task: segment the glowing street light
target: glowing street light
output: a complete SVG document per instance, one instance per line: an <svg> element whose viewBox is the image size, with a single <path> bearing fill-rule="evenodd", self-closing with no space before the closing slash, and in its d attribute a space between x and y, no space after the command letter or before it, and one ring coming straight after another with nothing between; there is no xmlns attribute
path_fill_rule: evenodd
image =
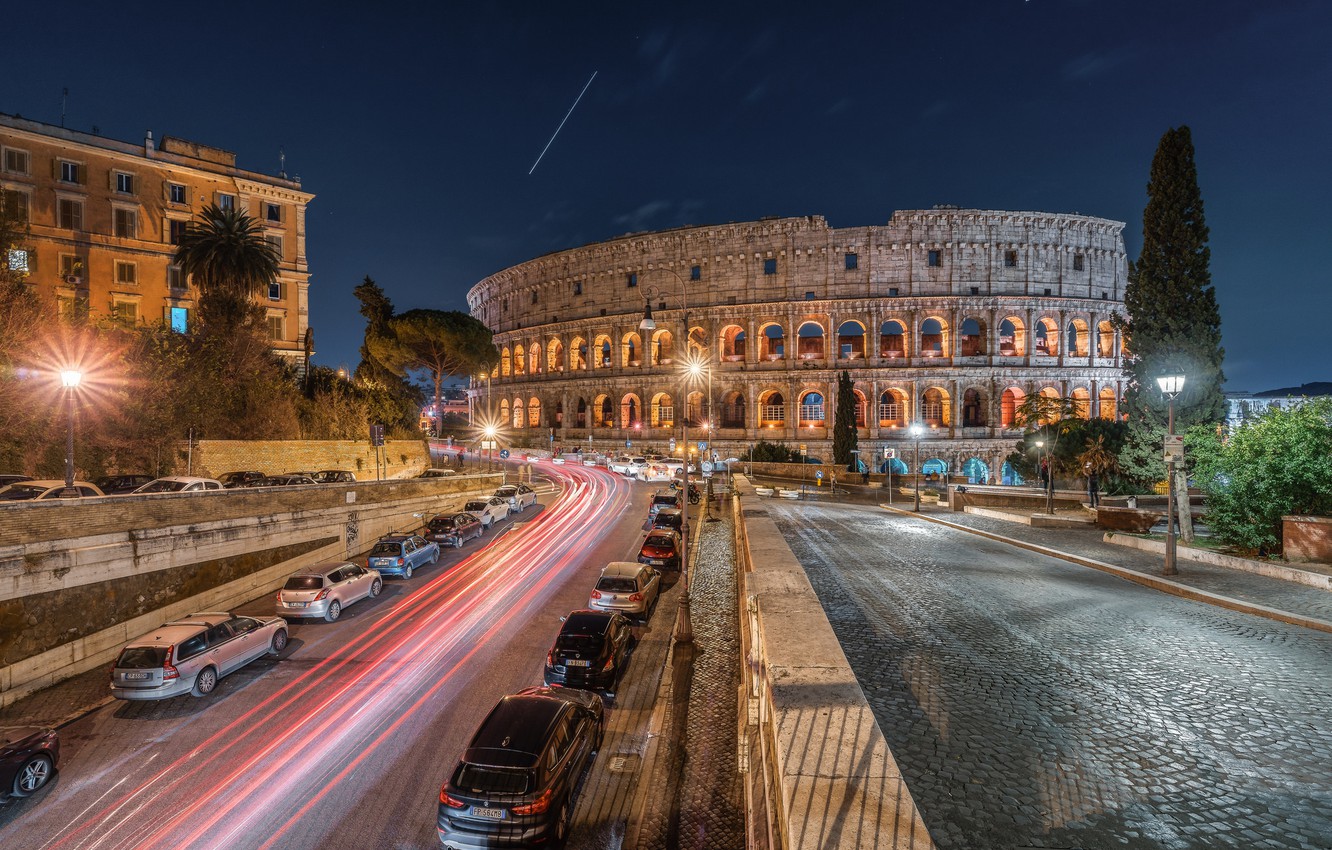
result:
<svg viewBox="0 0 1332 850"><path fill-rule="evenodd" d="M919 512L920 506L920 484L921 472L919 456L920 452L920 438L923 432L922 426L918 423L913 423L910 427L909 432L915 442L914 449L915 482L914 491L914 500L913 511Z"/></svg>
<svg viewBox="0 0 1332 850"><path fill-rule="evenodd" d="M65 486L68 490L73 488L74 478L74 429L75 407L75 393L81 382L83 372L73 369L67 369L60 372L61 381L66 390L68 406L68 422L65 473Z"/></svg>
<svg viewBox="0 0 1332 850"><path fill-rule="evenodd" d="M1174 399L1182 391L1185 381L1185 374L1171 373L1156 378L1160 391L1168 398L1168 429L1166 441L1166 460L1168 477L1167 534L1163 574L1168 576L1177 574L1176 563L1175 517L1175 472L1176 454L1174 446Z"/></svg>

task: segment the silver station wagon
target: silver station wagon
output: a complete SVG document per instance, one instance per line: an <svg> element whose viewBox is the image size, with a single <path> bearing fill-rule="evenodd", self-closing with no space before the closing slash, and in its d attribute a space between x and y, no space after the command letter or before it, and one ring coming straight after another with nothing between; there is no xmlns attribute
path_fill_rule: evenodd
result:
<svg viewBox="0 0 1332 850"><path fill-rule="evenodd" d="M277 595L275 613L283 617L308 618L322 617L329 622L337 620L345 607L361 599L378 597L384 583L378 571L347 562L333 562L316 566L291 576Z"/></svg>
<svg viewBox="0 0 1332 850"><path fill-rule="evenodd" d="M165 624L126 645L115 662L111 676L111 692L114 697L129 700L158 700L188 693L204 697L214 690L219 679L265 654L278 655L288 644L287 622L280 617L258 618L223 612L206 612L193 614Z"/></svg>

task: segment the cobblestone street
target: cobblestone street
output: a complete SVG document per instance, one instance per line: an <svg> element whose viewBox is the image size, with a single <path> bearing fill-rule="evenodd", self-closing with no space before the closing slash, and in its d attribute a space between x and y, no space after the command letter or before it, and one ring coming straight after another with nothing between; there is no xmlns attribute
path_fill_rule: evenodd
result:
<svg viewBox="0 0 1332 850"><path fill-rule="evenodd" d="M978 848L1332 848L1332 741L1323 730L1332 705L1332 636L1164 595L1085 568L866 506L766 503L808 572L938 846L947 850Z"/></svg>

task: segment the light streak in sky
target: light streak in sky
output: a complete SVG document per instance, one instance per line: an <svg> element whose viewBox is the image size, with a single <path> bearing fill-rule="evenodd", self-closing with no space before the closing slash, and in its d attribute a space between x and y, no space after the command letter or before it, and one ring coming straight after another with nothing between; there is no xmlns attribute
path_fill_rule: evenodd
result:
<svg viewBox="0 0 1332 850"><path fill-rule="evenodd" d="M589 87L597 72L595 70L582 90L548 142L529 171L529 176L534 172L541 159L549 148L558 134Z"/></svg>
<svg viewBox="0 0 1332 850"><path fill-rule="evenodd" d="M51 850L276 847L333 791L376 755L403 746L400 729L410 720L449 710L439 694L493 638L507 633L529 610L580 566L587 542L611 528L629 497L629 486L604 472L572 466L550 470L563 486L559 497L518 532L504 535L410 591L387 614L174 761L167 763L89 816L91 806L45 846ZM361 773L355 782L374 782L375 775ZM225 711L225 702L209 710Z"/></svg>

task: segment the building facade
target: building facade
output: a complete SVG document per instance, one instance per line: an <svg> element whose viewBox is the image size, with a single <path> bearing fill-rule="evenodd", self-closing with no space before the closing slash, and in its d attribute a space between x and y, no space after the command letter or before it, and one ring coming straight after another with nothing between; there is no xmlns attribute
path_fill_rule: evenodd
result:
<svg viewBox="0 0 1332 850"><path fill-rule="evenodd" d="M590 440L599 445L667 445L683 420L711 438L718 455L740 457L758 439L805 446L808 455L829 461L838 376L845 369L854 383L859 447L866 464L880 469L890 448L898 472L931 471L997 482L1005 476L1004 459L1022 433L1013 413L1029 393L1074 399L1081 416L1117 417L1124 386L1121 339L1111 319L1121 309L1127 269L1121 222L1078 215L939 208L898 212L883 226L834 229L821 217L783 218L635 234L534 259L485 278L468 293L471 314L492 328L502 359L491 375L474 390L475 403L514 437L544 437L565 446ZM909 425L922 424L919 466ZM645 308L649 308L656 328L642 330Z"/></svg>
<svg viewBox="0 0 1332 850"><path fill-rule="evenodd" d="M234 153L166 136L158 145L149 131L142 144L126 143L0 113L0 184L6 209L20 209L30 222L30 238L4 258L11 270L25 274L27 283L65 312L84 309L100 321L136 324L160 321L183 332L191 327L197 293L172 260L178 239L188 221L209 203L240 208L263 225L265 237L281 254L279 281L258 297L265 308L275 351L296 361L303 357L308 318L309 271L306 255L305 211L314 196L301 190L299 179L269 176L237 168Z"/></svg>

